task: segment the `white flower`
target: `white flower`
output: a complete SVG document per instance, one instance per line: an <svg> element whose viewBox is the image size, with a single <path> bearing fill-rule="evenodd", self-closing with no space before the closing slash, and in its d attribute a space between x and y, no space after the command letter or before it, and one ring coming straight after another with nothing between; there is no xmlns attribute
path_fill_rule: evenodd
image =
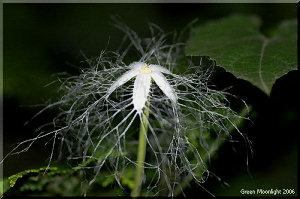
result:
<svg viewBox="0 0 300 199"><path fill-rule="evenodd" d="M177 100L177 96L174 90L162 73L173 74L168 70L158 65L149 65L143 62L134 62L129 66L130 70L125 73L115 81L107 91L107 97L115 90L119 87L127 82L133 78L136 77L133 90L132 101L135 110L140 114L145 106L149 94L152 81L153 80L166 96L170 99L172 103L176 104Z"/></svg>
<svg viewBox="0 0 300 199"><path fill-rule="evenodd" d="M148 133L146 137L147 154L144 166L144 170L151 170L153 175L148 176L147 185L150 196L166 189L171 197L176 190L182 190L181 185L182 180L189 178L200 184L204 182L208 173L206 163L219 140L229 137L232 125L239 132L234 123L236 119L241 118L230 108L225 92L211 89L208 85L208 79L215 64L212 60L207 60L202 63L202 57L198 64L186 59L179 43L165 44L167 34L155 26L150 26L151 38L141 40L136 33L123 24L116 24L126 35L125 39L130 43L121 48L120 52L102 51L98 57L86 60L90 67L82 69L80 75L59 79L61 83L60 91L64 92L59 101L50 104L36 115L40 114L45 110L55 107L60 111L53 120L53 124L42 125L38 130L39 134L33 138L21 142L10 152L6 156L27 151L36 140L47 137L53 140L52 149L49 160L49 166L59 141L59 158L66 157L68 163L78 165L80 159L82 163L82 168L94 168L94 176L88 183L93 183L104 166L114 175L118 183L122 185L120 177L129 174L131 169L136 167L136 135L138 131L138 115L141 122L145 117L148 128ZM133 48L141 55L138 61L129 65L125 64L124 59L127 54ZM148 117L143 113L144 109L148 110ZM185 70L183 74L180 69L180 68ZM133 86L130 80L134 80Z"/></svg>

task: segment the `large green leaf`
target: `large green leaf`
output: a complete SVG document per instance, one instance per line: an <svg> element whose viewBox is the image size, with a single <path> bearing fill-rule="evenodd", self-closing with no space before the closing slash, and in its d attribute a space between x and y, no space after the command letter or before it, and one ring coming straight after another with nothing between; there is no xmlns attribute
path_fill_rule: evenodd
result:
<svg viewBox="0 0 300 199"><path fill-rule="evenodd" d="M274 36L270 38L265 37L260 31L261 22L259 18L254 16L240 15L233 15L216 21L212 21L205 24L194 29L192 36L187 42L186 55L193 56L208 56L216 60L217 64L237 77L248 81L262 90L269 95L271 91L272 87L276 80L290 71L297 69L297 23L296 19L282 22L279 26L278 30Z"/></svg>

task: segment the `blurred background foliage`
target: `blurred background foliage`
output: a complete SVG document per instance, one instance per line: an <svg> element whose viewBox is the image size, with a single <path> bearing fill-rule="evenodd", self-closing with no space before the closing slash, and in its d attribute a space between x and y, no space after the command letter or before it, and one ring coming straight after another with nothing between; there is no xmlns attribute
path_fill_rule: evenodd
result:
<svg viewBox="0 0 300 199"><path fill-rule="evenodd" d="M167 32L176 30L180 31L191 21L198 17L197 25L201 25L209 20L221 18L234 13L245 13L254 14L262 18L261 31L267 35L283 20L297 18L297 4L4 4L3 8L4 24L3 42L4 63L3 118L4 126L3 135L4 155L10 151L17 142L30 138L37 127L51 120L56 113L54 110L49 110L41 116L31 121L27 126L23 124L42 108L38 105L58 96L57 89L59 85L55 83L45 87L49 83L57 79L53 74L64 72L77 75L85 57L90 58L95 57L104 49L117 49L124 34L110 24L111 16L119 16L122 21L144 38L149 36L148 22L155 23ZM253 156L249 152L242 139L236 138L241 142L233 143L225 143L209 164L209 170L223 180L213 177L209 178L203 186L217 196L233 196L240 195L240 189L268 188L279 189L285 188L297 190L297 144L296 140L298 116L298 102L297 91L299 90L298 71L292 71L278 80L269 96L247 82L239 79L217 67L211 81L219 90L231 86L230 92L244 99L246 103L252 106L251 118L252 122L245 123L240 127L242 132L246 134L252 142ZM8 176L27 169L44 167L48 163L51 147L41 140L32 146L28 152L9 157L4 163L4 176ZM6 195L19 195L21 190L36 190L32 192L24 192L30 194L35 193L43 185L40 181L38 186L21 187L21 181L16 184L17 188L9 191ZM192 183L186 190L186 196L193 196L208 195L198 186ZM68 184L63 185L77 190L81 182L77 182L78 178L67 178ZM47 190L60 190L71 195L75 193L66 188L51 188ZM103 189L92 192L96 195L106 194L107 189ZM67 180L61 179L53 181L52 186L60 186L58 182ZM231 103L235 110L240 110L238 106L232 98ZM121 194L120 190L111 189L111 193ZM79 172L71 176L83 175ZM47 196L52 193L39 193ZM247 157L250 161L247 167ZM226 186L226 182L231 186Z"/></svg>

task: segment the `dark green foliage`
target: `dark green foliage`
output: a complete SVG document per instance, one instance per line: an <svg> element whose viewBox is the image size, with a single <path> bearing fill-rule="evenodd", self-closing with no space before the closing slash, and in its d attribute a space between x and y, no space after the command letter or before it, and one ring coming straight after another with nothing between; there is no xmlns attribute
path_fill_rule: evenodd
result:
<svg viewBox="0 0 300 199"><path fill-rule="evenodd" d="M265 37L260 31L261 21L260 17L244 15L233 15L228 17L213 21L208 22L195 28L191 38L187 41L186 55L193 56L208 56L217 61L217 64L237 77L248 81L269 95L276 80L290 71L297 69L297 19L281 22L276 33L273 33L271 38Z"/></svg>

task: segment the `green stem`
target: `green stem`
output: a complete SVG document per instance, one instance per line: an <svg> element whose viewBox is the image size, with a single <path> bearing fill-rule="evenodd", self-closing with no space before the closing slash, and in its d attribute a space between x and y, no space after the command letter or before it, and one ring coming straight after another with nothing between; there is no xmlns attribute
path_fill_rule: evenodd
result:
<svg viewBox="0 0 300 199"><path fill-rule="evenodd" d="M137 197L140 196L142 180L144 172L144 164L146 153L146 139L148 128L149 108L149 106L150 102L148 101L145 109L144 110L144 114L142 114L142 119L140 124L139 135L139 140L137 158L137 165L136 172L135 176L134 187L131 193L132 198L133 197Z"/></svg>

